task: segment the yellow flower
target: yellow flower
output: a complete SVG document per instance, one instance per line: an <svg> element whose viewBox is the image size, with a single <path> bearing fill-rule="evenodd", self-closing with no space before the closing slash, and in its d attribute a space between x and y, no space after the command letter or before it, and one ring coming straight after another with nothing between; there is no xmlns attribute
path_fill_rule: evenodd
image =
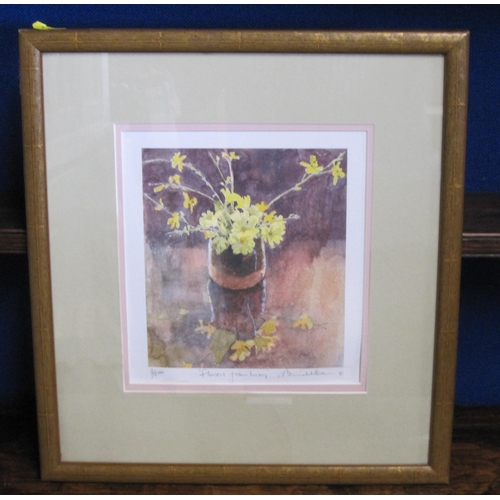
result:
<svg viewBox="0 0 500 500"><path fill-rule="evenodd" d="M214 214L212 211L208 210L201 215L199 221L199 225L203 228L208 228L212 227L217 226L221 213L220 211Z"/></svg>
<svg viewBox="0 0 500 500"><path fill-rule="evenodd" d="M336 161L338 162L335 162L332 168L333 181L333 185L337 184L339 178L345 178L346 174L343 171L340 166L340 162Z"/></svg>
<svg viewBox="0 0 500 500"><path fill-rule="evenodd" d="M251 205L247 207L243 207L243 210L247 212L249 216L253 216L257 217L258 222L259 221L263 218L264 212L260 211L258 207L255 205Z"/></svg>
<svg viewBox="0 0 500 500"><path fill-rule="evenodd" d="M237 211L231 214L230 218L234 223L234 227L238 228L251 229L255 228L259 222L261 214L258 211L255 215L249 210L245 210L241 211Z"/></svg>
<svg viewBox="0 0 500 500"><path fill-rule="evenodd" d="M169 179L169 183L172 184L177 183L175 184L180 185L180 177L177 173L176 175L170 176Z"/></svg>
<svg viewBox="0 0 500 500"><path fill-rule="evenodd" d="M222 155L223 158L230 161L233 160L237 160L241 158L235 154L237 153L234 152L230 152L229 155L227 152L223 152Z"/></svg>
<svg viewBox="0 0 500 500"><path fill-rule="evenodd" d="M274 248L275 244L280 244L282 240L285 233L286 224L281 215L273 220L270 224L270 226L264 226L261 230L264 241L269 244L270 248Z"/></svg>
<svg viewBox="0 0 500 500"><path fill-rule="evenodd" d="M249 207L251 204L251 199L249 195L242 197L240 195L240 199L237 201L236 208L243 209Z"/></svg>
<svg viewBox="0 0 500 500"><path fill-rule="evenodd" d="M179 171L182 172L184 166L183 161L186 157L186 155L180 155L180 152L174 154L174 155L171 159L171 163L173 168L178 168Z"/></svg>
<svg viewBox="0 0 500 500"><path fill-rule="evenodd" d="M259 211L264 212L270 207L262 201L261 202L255 205L258 209Z"/></svg>
<svg viewBox="0 0 500 500"><path fill-rule="evenodd" d="M250 349L255 345L253 340L246 341L237 341L231 346L231 350L236 352L230 356L230 359L234 361L242 361L251 354Z"/></svg>
<svg viewBox="0 0 500 500"><path fill-rule="evenodd" d="M170 226L171 229L178 228L180 227L179 213L178 212L174 212L172 215L172 217L167 220L167 222Z"/></svg>
<svg viewBox="0 0 500 500"><path fill-rule="evenodd" d="M212 248L214 248L217 254L218 255L219 255L230 246L228 240L221 236L216 236L212 241Z"/></svg>
<svg viewBox="0 0 500 500"><path fill-rule="evenodd" d="M224 196L226 204L232 203L238 201L238 200L240 196L237 194L226 188L223 188L221 191Z"/></svg>
<svg viewBox="0 0 500 500"><path fill-rule="evenodd" d="M157 193L163 190L166 186L164 184L160 184L162 185L157 186L154 188L154 192Z"/></svg>
<svg viewBox="0 0 500 500"><path fill-rule="evenodd" d="M202 334L207 336L208 340L210 338L216 330L216 327L211 323L207 323L207 325L204 325L203 321L199 319L199 324L200 326L195 329L195 331Z"/></svg>
<svg viewBox="0 0 500 500"><path fill-rule="evenodd" d="M192 368L193 366L193 364L185 363L187 362L182 361L181 364L182 367L185 368Z"/></svg>
<svg viewBox="0 0 500 500"><path fill-rule="evenodd" d="M313 321L312 320L307 313L303 313L299 319L293 323L293 327L295 328L299 327L305 330L306 329L312 329L314 325Z"/></svg>
<svg viewBox="0 0 500 500"><path fill-rule="evenodd" d="M255 346L256 350L256 354L257 353L262 350L263 351L268 351L275 345L275 341L277 337L273 336L257 336L253 339Z"/></svg>
<svg viewBox="0 0 500 500"><path fill-rule="evenodd" d="M276 216L276 211L272 211L271 213L265 214L264 218L264 222L268 222L271 223L275 220Z"/></svg>
<svg viewBox="0 0 500 500"><path fill-rule="evenodd" d="M278 320L274 317L273 317L262 324L257 332L261 335L272 335L276 330L276 328L279 324Z"/></svg>
<svg viewBox="0 0 500 500"><path fill-rule="evenodd" d="M236 202L236 207L242 209L250 206L251 202L250 196L241 197L238 193L233 192L226 188L225 188L220 191L224 194L226 204L228 204Z"/></svg>
<svg viewBox="0 0 500 500"><path fill-rule="evenodd" d="M191 198L190 197L188 193L183 193L184 198L184 202L183 206L186 208L189 208L192 213L193 211L193 210L197 203L197 199L195 197Z"/></svg>
<svg viewBox="0 0 500 500"><path fill-rule="evenodd" d="M238 254L247 255L254 249L255 245L255 239L258 233L258 229L254 228L245 228L235 224L231 233L228 240L233 250L234 254Z"/></svg>
<svg viewBox="0 0 500 500"><path fill-rule="evenodd" d="M165 208L163 204L162 198L160 198L159 203L155 206L155 210L160 211L158 210L163 210Z"/></svg>
<svg viewBox="0 0 500 500"><path fill-rule="evenodd" d="M309 174L315 174L320 172L325 168L323 167L318 165L317 159L315 155L311 155L310 158L309 163L302 161L299 165L306 167L306 173Z"/></svg>

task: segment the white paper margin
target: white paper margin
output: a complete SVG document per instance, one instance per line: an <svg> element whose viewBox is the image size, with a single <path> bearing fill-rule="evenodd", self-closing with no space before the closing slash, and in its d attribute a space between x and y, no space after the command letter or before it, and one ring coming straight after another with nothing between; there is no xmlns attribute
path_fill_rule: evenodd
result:
<svg viewBox="0 0 500 500"><path fill-rule="evenodd" d="M371 141L372 128L368 126L350 127L335 126L320 130L285 130L253 127L249 130L211 129L205 125L202 130L182 130L181 126L173 130L162 130L169 126L115 125L118 210L120 215L121 275L122 329L124 368L124 386L126 391L224 391L239 392L247 389L282 392L362 392L366 390L365 370L361 369L367 358L362 353L363 338L367 335L362 326L367 324L366 288L368 275L367 204L369 199L368 172L371 165L368 148ZM253 148L348 149L348 170L346 220L346 270L345 293L344 366L307 369L285 368L276 369L196 368L161 368L148 366L143 206L142 177L142 149L160 149L211 148L232 149Z"/></svg>

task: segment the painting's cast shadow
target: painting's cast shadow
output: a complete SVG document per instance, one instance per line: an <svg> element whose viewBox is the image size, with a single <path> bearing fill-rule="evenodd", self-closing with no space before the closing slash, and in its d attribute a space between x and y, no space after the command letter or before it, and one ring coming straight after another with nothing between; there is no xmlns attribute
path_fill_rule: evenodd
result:
<svg viewBox="0 0 500 500"><path fill-rule="evenodd" d="M265 308L266 294L266 284L264 280L252 288L243 290L233 290L224 288L219 285L210 279L207 285L211 303L212 316L211 321L218 329L234 332L239 340L248 340L253 338L257 333L259 320L263 313Z"/></svg>

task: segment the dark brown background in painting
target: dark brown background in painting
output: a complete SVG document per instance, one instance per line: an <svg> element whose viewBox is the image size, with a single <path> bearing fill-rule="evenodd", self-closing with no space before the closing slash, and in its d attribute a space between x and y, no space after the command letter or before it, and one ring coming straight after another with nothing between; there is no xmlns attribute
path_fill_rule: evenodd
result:
<svg viewBox="0 0 500 500"><path fill-rule="evenodd" d="M293 213L299 214L301 219L288 222L284 240L278 248L283 250L293 241L304 240L314 244L318 252L330 240L345 240L346 228L346 182L348 175L334 186L332 174L325 174L309 181L302 186L302 190L290 193L273 205L272 209L285 217ZM241 195L250 195L253 203L268 202L300 180L304 173L304 167L300 165L301 161L309 162L310 156L315 154L320 165L325 166L344 150L306 149L239 149L235 151L241 158L233 161L235 191ZM151 183L168 182L169 176L180 173L170 165L170 160L175 153L188 156L185 161L191 163L204 173L215 189L219 192L221 178L209 155L220 156L222 150L194 149L143 149L143 192L158 200L161 196L166 207L171 211L186 211L183 206L183 194L179 191L165 190L155 195ZM196 246L204 241L203 235L197 234L186 237L168 237L167 213L155 211L152 202L144 198L144 216L146 237L151 246L167 243L172 246ZM185 168L181 174L183 184L209 194L209 190L195 174ZM188 218L193 224L197 223L201 214L214 207L208 199L197 196L198 204ZM343 151L342 169L347 173L347 150ZM227 162L221 159L223 174L228 173Z"/></svg>

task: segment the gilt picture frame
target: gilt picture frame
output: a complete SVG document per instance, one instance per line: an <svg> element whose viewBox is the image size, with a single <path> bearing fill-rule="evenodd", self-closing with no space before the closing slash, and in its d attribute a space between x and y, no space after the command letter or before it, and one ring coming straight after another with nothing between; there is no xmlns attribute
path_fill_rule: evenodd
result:
<svg viewBox="0 0 500 500"><path fill-rule="evenodd" d="M467 94L468 33L84 30L20 31L20 41L26 195L34 345L42 477L47 480L251 483L390 483L447 482L449 472L457 333ZM355 362L348 384L337 377L349 367L347 351ZM219 262L229 253L238 261L236 271ZM147 380L129 378L143 369ZM249 258L251 273L242 272Z"/></svg>

